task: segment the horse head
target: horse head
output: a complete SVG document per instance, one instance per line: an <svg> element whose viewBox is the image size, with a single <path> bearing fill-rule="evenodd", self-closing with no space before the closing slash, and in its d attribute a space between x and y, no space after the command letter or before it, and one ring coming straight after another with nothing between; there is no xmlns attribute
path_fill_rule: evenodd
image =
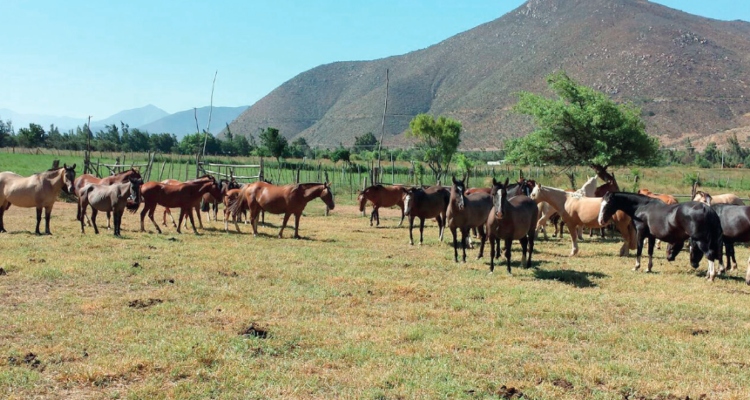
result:
<svg viewBox="0 0 750 400"><path fill-rule="evenodd" d="M710 206L712 201L712 199L711 195L706 192L702 191L696 191L693 195L693 201L702 202Z"/></svg>
<svg viewBox="0 0 750 400"><path fill-rule="evenodd" d="M359 205L359 210L360 212L364 212L367 200L365 196L363 191L358 191L357 194L358 194L357 201Z"/></svg>
<svg viewBox="0 0 750 400"><path fill-rule="evenodd" d="M606 222L610 220L617 210L616 206L612 200L613 192L606 192L602 198L598 220L599 225L605 225Z"/></svg>
<svg viewBox="0 0 750 400"><path fill-rule="evenodd" d="M131 213L135 213L135 212L139 207L141 200L141 194L140 189L143 184L142 178L138 174L138 177L132 175L128 177L129 184L130 182L129 196L126 203L126 207Z"/></svg>
<svg viewBox="0 0 750 400"><path fill-rule="evenodd" d="M417 191L422 189L411 187L412 188L400 187L403 193L404 207L404 215L410 215L411 210L413 205L414 196Z"/></svg>
<svg viewBox="0 0 750 400"><path fill-rule="evenodd" d="M495 210L495 215L496 219L502 219L505 214L508 196L507 189L510 180L506 177L505 183L497 182L493 176L493 186L491 192L493 206Z"/></svg>
<svg viewBox="0 0 750 400"><path fill-rule="evenodd" d="M533 200L537 201L538 197L539 197L542 186L541 184L534 182L534 186L529 195L529 197Z"/></svg>
<svg viewBox="0 0 750 400"><path fill-rule="evenodd" d="M455 198L459 211L464 209L464 203L465 187L464 180L456 180L455 175L453 175L452 180L453 184L451 188L451 199Z"/></svg>
<svg viewBox="0 0 750 400"><path fill-rule="evenodd" d="M75 181L75 172L76 164L74 163L70 168L64 163L63 170L64 168L63 181L64 184L63 188L66 193L73 194L75 193L74 183Z"/></svg>
<svg viewBox="0 0 750 400"><path fill-rule="evenodd" d="M326 205L327 206L329 210L333 210L335 206L334 201L334 195L332 191L331 186L328 182L327 182L323 184L324 188L320 195L320 197Z"/></svg>

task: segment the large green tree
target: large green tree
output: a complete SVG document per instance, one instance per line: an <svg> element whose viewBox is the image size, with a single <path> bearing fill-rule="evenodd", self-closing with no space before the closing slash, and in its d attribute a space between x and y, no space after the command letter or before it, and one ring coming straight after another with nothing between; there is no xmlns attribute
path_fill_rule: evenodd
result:
<svg viewBox="0 0 750 400"><path fill-rule="evenodd" d="M424 153L424 160L433 172L436 180L440 179L442 175L446 172L453 156L456 152L461 139L460 136L462 129L461 123L457 121L440 115L436 120L433 116L426 114L418 114L410 123L410 130L407 135L418 139L417 147L421 149Z"/></svg>
<svg viewBox="0 0 750 400"><path fill-rule="evenodd" d="M30 148L39 147L44 147L46 143L46 133L42 127L38 124L30 123L28 128L22 128L18 130L17 136L18 144L22 147Z"/></svg>
<svg viewBox="0 0 750 400"><path fill-rule="evenodd" d="M520 92L518 102L514 107L514 111L533 117L537 129L527 136L505 142L508 150L507 160L516 163L534 164L547 163L564 166L587 165L594 169L599 177L606 180L612 176L606 171L609 166L632 165L655 165L658 161L658 140L646 134L644 125L640 117L640 109L630 104L618 104L602 93L573 81L566 73L561 71L547 76L548 85L558 98L552 99L528 92Z"/></svg>
<svg viewBox="0 0 750 400"><path fill-rule="evenodd" d="M287 139L281 135L278 129L269 127L261 133L259 137L261 144L278 162L285 153L287 149L288 145Z"/></svg>
<svg viewBox="0 0 750 400"><path fill-rule="evenodd" d="M10 147L15 145L14 132L11 120L4 121L0 119L0 147Z"/></svg>

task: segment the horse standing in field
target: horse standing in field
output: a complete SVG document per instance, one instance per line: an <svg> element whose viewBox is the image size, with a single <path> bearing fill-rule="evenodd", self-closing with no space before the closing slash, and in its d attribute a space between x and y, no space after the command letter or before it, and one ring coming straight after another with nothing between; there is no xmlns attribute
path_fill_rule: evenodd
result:
<svg viewBox="0 0 750 400"><path fill-rule="evenodd" d="M446 225L451 231L453 237L454 253L455 262L458 262L458 239L457 231L460 231L462 237L461 241L463 253L463 262L466 262L466 250L469 231L472 227L477 227L480 237L482 241L486 240L485 227L489 213L492 208L492 200L490 195L486 193L475 193L466 197L464 184L465 178L457 181L454 175L451 188L448 206L446 213Z"/></svg>
<svg viewBox="0 0 750 400"><path fill-rule="evenodd" d="M203 194L212 191L218 192L219 188L215 180L211 175L204 179L200 179L195 181L176 184L166 184L158 182L148 182L142 185L141 190L141 196L144 206L140 216L141 228L141 232L145 231L144 222L145 215L148 213L149 217L159 233L162 233L153 216L157 205L170 208L180 208L181 212L177 226L177 232L181 233L181 225L184 218L188 217L191 223L195 234L198 234L193 218L192 211L195 206L200 200Z"/></svg>
<svg viewBox="0 0 750 400"><path fill-rule="evenodd" d="M750 207L726 204L715 204L710 207L718 214L721 224L723 236L723 241L726 252L726 270L738 269L734 248L734 243L745 243L750 242ZM750 258L748 261L748 268L746 276L746 283L750 286Z"/></svg>
<svg viewBox="0 0 750 400"><path fill-rule="evenodd" d="M543 231L546 239L547 238L546 229L547 221L551 220L555 227L555 233L552 237L556 237L558 233L561 239L563 236L565 222L560 219L557 210L545 202L538 202L538 210L539 220L537 223L536 232ZM594 176L587 179L580 189L576 190L566 190L566 192L573 193L580 197L596 197L595 192L597 188L597 177ZM578 239L583 240L582 226L577 231ZM533 192L533 187L531 189Z"/></svg>
<svg viewBox="0 0 750 400"><path fill-rule="evenodd" d="M602 223L597 220L602 199L594 197L585 197L580 193L570 192L560 189L548 187L537 184L530 197L537 202L545 201L559 213L569 230L572 241L572 248L570 256L574 256L578 253L577 234L577 227L582 226L593 228L600 228L609 223L609 218ZM635 231L631 223L631 218L622 211L612 217L618 230L623 236L624 242L618 255L623 256L628 255L630 249L635 249Z"/></svg>
<svg viewBox="0 0 750 400"><path fill-rule="evenodd" d="M200 212L201 200L208 194L213 197L216 196L221 197L221 189L219 185L210 192L204 193L202 197L197 199L193 207L190 211L192 222L192 213L194 210L199 222L199 228L204 229ZM162 226L167 226L167 214L173 222L173 226L177 228L176 224L169 207L165 207L163 214ZM184 183L193 183L197 182L199 183L211 180L215 182L215 178L210 175L204 175L200 177L192 180L185 181ZM182 184L183 182L173 179L167 179L160 182L161 184L168 185L173 185ZM185 228L188 228L187 223L188 221L186 217L185 222Z"/></svg>
<svg viewBox="0 0 750 400"><path fill-rule="evenodd" d="M527 268L531 267L531 260L533 251L535 234L538 217L538 211L536 203L526 195L518 195L509 198L507 190L508 184L508 178L503 185L493 178L492 199L493 207L487 219L486 228L490 244L490 272L494 272L494 261L497 248L497 255L499 259L500 247L499 241L504 239L505 255L507 262L507 272L512 273L510 264L512 241L519 240L522 247L522 258L521 265L526 264ZM483 239L480 248L480 258L484 250L485 241ZM527 245L528 247L528 259L527 256Z"/></svg>
<svg viewBox="0 0 750 400"><path fill-rule="evenodd" d="M10 172L0 172L0 232L6 232L3 221L5 211L12 205L25 208L35 207L37 220L35 234L40 235L40 228L42 208L45 212L45 234L51 234L49 225L52 208L59 195L60 191L64 190L68 193L74 193L75 165L68 167L64 164L62 168L55 168L26 177Z"/></svg>
<svg viewBox="0 0 750 400"><path fill-rule="evenodd" d="M76 196L80 197L79 191L87 184L95 184L108 185L128 182L131 177L138 179L142 179L142 178L139 172L133 168L124 171L104 178L97 178L96 176L89 174L84 174L75 179L74 187ZM84 209L83 213L80 207L80 203L78 201L76 221L87 217L89 226L91 226L91 221L86 214ZM110 229L111 225L111 216L110 212L107 212L107 229Z"/></svg>
<svg viewBox="0 0 750 400"><path fill-rule="evenodd" d="M211 222L211 211L213 211L213 220L218 221L217 214L218 216L218 204L223 201L225 194L232 189L240 189L240 184L233 179L229 180L225 179L221 179L219 182L220 191L219 192L219 197L216 197L214 193L209 192L204 194L200 203L202 212L206 212L208 221Z"/></svg>
<svg viewBox="0 0 750 400"><path fill-rule="evenodd" d="M745 205L742 199L735 195L736 194L729 193L713 196L708 193L704 191L697 190L697 183L695 183L692 188L692 192L691 196L694 201L702 202L709 205L720 204Z"/></svg>
<svg viewBox="0 0 750 400"><path fill-rule="evenodd" d="M660 194L654 193L647 189L640 189L637 193L653 198L658 199L669 205L678 204L679 202L674 196L666 194ZM656 248L661 250L661 240L656 239Z"/></svg>
<svg viewBox="0 0 750 400"><path fill-rule="evenodd" d="M402 185L386 186L378 184L366 188L358 194L359 211L364 213L366 204L369 200L373 207L370 218L370 226L373 226L373 220L375 220L378 227L380 223L379 216L379 208L384 207L389 207L398 206L401 210L401 219L398 226L402 226L405 215L404 212L404 194Z"/></svg>
<svg viewBox="0 0 750 400"><path fill-rule="evenodd" d="M78 205L80 210L85 214L88 206L92 207L91 222L96 234L100 234L96 223L96 216L99 211L110 213L114 213L114 236L121 236L121 230L122 216L126 207L131 213L135 213L140 204L140 188L143 183L142 179L131 175L127 182L112 184L88 184L79 189L78 194L79 198ZM80 218L81 232L85 234L83 218Z"/></svg>
<svg viewBox="0 0 750 400"><path fill-rule="evenodd" d="M667 250L667 261L673 261L683 247L685 240L690 239L690 261L693 268L699 267L700 253L704 253L709 261L708 279L713 280L717 272L713 262L718 260L721 264L722 250L721 252L722 228L719 216L710 206L699 202L689 202L672 205L668 205L659 200L638 194L618 192L611 192L602 197L598 219L600 224L604 224L618 211L622 211L632 218L637 232L637 249L635 271L640 268L644 238L648 238L649 244L648 251L649 259L647 272L651 272L653 264L652 258L655 239L659 239L670 244Z"/></svg>
<svg viewBox="0 0 750 400"><path fill-rule="evenodd" d="M243 188L235 201L228 207L235 219L235 226L238 233L240 230L236 220L238 213L247 208L250 213L250 219L254 236L257 236L257 229L258 217L262 210L275 214L284 214L282 225L277 237L281 238L290 216L294 215L295 225L294 238L300 238L298 232L299 220L308 202L319 197L331 211L335 207L333 193L328 183L311 183L293 184L282 186L277 186L260 181L248 185Z"/></svg>
<svg viewBox="0 0 750 400"><path fill-rule="evenodd" d="M420 230L420 239L419 244L422 245L423 241L423 237L424 223L425 219L435 218L438 224L439 230L439 239L442 243L446 217L446 213L450 196L450 192L445 188L441 186L434 186L426 188L402 188L404 195L404 209L405 213L409 218L409 235L410 239L409 244L413 246L413 234L414 220L417 216L420 220L419 232Z"/></svg>

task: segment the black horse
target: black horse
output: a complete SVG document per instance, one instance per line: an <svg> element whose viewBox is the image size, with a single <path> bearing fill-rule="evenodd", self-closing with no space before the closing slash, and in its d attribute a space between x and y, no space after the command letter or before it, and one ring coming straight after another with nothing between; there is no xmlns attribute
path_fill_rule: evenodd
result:
<svg viewBox="0 0 750 400"><path fill-rule="evenodd" d="M711 206L719 215L723 233L723 240L726 252L726 267L728 270L737 269L737 262L735 256L734 243L743 243L750 242L750 207L746 206L727 204L715 204ZM750 286L750 264L749 262L748 272L746 276L746 283Z"/></svg>
<svg viewBox="0 0 750 400"><path fill-rule="evenodd" d="M637 194L620 192L609 192L603 196L599 216L599 223L603 225L616 211L621 210L631 217L635 225L637 233L637 250L635 270L639 270L644 238L648 238L649 242L648 253L649 259L647 272L651 271L653 264L652 258L655 240L659 239L670 244L667 250L667 261L673 261L682 249L686 240L690 239L690 261L693 268L697 268L703 252L709 261L708 279L713 280L717 272L713 265L716 260L721 264L722 252L721 246L722 228L718 213L704 203L694 202L668 205L660 200Z"/></svg>

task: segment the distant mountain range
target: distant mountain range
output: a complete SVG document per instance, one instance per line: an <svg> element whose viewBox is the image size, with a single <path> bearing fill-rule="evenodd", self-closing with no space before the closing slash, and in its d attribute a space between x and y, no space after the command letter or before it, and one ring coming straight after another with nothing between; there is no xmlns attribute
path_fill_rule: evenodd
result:
<svg viewBox="0 0 750 400"><path fill-rule="evenodd" d="M197 116L200 130L205 129L208 121L210 106L182 111L170 114L152 104L143 107L122 111L103 119L91 121L91 130L95 132L104 129L106 125L125 123L131 128L137 128L152 133L171 133L181 138L196 131L195 117ZM11 120L15 130L26 127L31 123L39 124L47 131L52 123L64 132L87 123L87 119L73 118L72 117L17 113L8 109L0 109L0 120ZM211 112L211 132L217 134L248 107L220 107L214 106Z"/></svg>

